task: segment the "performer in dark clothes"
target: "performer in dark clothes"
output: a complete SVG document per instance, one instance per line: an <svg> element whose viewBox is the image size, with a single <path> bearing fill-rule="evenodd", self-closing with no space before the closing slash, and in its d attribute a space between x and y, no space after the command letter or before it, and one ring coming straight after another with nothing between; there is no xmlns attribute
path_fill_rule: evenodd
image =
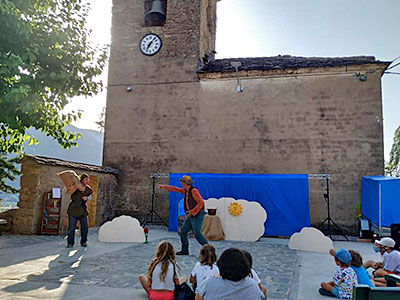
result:
<svg viewBox="0 0 400 300"><path fill-rule="evenodd" d="M76 226L78 221L80 222L81 236L81 240L80 242L81 246L85 247L87 246L88 226L88 212L86 202L94 191L88 185L90 177L86 174L82 174L80 177L80 181L85 188L83 192L78 189L71 194L71 201L67 210L69 227L68 228L68 235L67 248L73 247L74 243Z"/></svg>

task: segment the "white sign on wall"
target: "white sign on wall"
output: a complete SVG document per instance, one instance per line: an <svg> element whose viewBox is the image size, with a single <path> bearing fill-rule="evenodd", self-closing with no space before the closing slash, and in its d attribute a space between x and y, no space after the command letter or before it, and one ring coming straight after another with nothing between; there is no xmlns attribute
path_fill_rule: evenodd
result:
<svg viewBox="0 0 400 300"><path fill-rule="evenodd" d="M61 189L59 188L52 188L52 198L59 199L61 198Z"/></svg>

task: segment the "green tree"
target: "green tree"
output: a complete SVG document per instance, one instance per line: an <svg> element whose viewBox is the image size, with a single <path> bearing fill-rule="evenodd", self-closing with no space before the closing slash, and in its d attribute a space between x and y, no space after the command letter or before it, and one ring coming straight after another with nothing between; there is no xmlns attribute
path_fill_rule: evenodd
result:
<svg viewBox="0 0 400 300"><path fill-rule="evenodd" d="M1 153L0 153L0 191L2 191L6 193L16 193L17 191L15 188L7 184L6 180L14 181L17 178L14 176L20 175L20 171L19 170L15 165L19 157L16 157L12 159L6 159L5 155Z"/></svg>
<svg viewBox="0 0 400 300"><path fill-rule="evenodd" d="M31 144L37 142L34 138L26 134L26 129L33 127L54 138L62 147L67 148L77 145L78 134L64 131L64 126L81 117L80 111L73 111L69 113L60 113L71 97L83 95L89 97L98 93L102 88L102 84L98 77L101 73L106 61L106 48L94 45L89 40L90 31L87 27L86 21L89 10L89 4L83 0L0 0L0 178L1 182L0 191L9 189L2 179L14 173L6 159L6 154L13 153L21 153L27 140Z"/></svg>
<svg viewBox="0 0 400 300"><path fill-rule="evenodd" d="M103 133L105 128L105 119L106 111L106 107L103 107L103 108L99 115L99 121L95 122L95 124L97 124L99 129L101 133Z"/></svg>
<svg viewBox="0 0 400 300"><path fill-rule="evenodd" d="M390 159L385 168L386 174L389 175L393 176L400 177L400 125L395 132L394 137L392 148L390 154Z"/></svg>

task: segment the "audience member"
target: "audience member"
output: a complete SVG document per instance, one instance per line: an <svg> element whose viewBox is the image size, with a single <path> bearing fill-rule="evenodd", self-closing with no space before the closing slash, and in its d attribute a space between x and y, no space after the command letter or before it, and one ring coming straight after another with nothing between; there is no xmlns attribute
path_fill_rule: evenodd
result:
<svg viewBox="0 0 400 300"><path fill-rule="evenodd" d="M352 268L350 268L351 256L349 252L345 249L338 249L340 250L330 249L330 255L334 256L335 262L339 267L337 271L334 274L333 281L329 282L321 282L321 287L318 292L322 295L340 298L341 299L351 299L352 297L353 286L357 283L357 278L356 274Z"/></svg>
<svg viewBox="0 0 400 300"><path fill-rule="evenodd" d="M353 269L357 276L357 280L358 284L365 284L371 287L374 287L375 285L373 281L370 277L367 270L363 267L363 261L361 256L359 252L352 250L348 250L351 255L351 266L349 266Z"/></svg>
<svg viewBox="0 0 400 300"><path fill-rule="evenodd" d="M400 275L400 252L394 249L395 245L395 241L389 237L385 237L378 241L375 241L375 245L374 247L375 251L380 252L383 260L382 262L378 262L371 260L367 261L364 265L364 268L367 269L370 267L376 270L372 272L375 277L383 277L387 274L391 274Z"/></svg>
<svg viewBox="0 0 400 300"><path fill-rule="evenodd" d="M171 243L167 241L161 241L157 247L154 259L152 260L148 269L147 275L140 275L139 280L142 286L148 294L150 300L174 300L174 294L175 284L181 284L188 279L185 277L177 278L177 274L176 270L178 267L176 261L175 251Z"/></svg>
<svg viewBox="0 0 400 300"><path fill-rule="evenodd" d="M198 291L196 295L196 300L252 300L263 299L264 295L259 288L253 279L249 278L250 270L250 266L242 251L235 248L229 248L223 252L217 262L221 277L216 277L212 276L203 281L198 287Z"/></svg>
<svg viewBox="0 0 400 300"><path fill-rule="evenodd" d="M261 284L261 281L258 275L252 267L253 263L253 260L251 255L248 251L244 250L241 251L244 253L244 254L249 263L250 267L250 271L249 277L253 279L259 287L265 296L267 295L267 291L265 287Z"/></svg>
<svg viewBox="0 0 400 300"><path fill-rule="evenodd" d="M207 244L202 246L199 255L199 259L200 261L196 263L190 276L190 282L192 283L194 291L197 291L197 287L207 278L211 276L219 276L219 269L216 263L217 258L214 246L210 245L211 244Z"/></svg>

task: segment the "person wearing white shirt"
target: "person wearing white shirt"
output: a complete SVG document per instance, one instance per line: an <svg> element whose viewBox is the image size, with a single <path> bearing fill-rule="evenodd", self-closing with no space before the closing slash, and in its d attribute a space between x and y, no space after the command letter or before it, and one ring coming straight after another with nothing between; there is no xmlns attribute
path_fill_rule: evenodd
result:
<svg viewBox="0 0 400 300"><path fill-rule="evenodd" d="M214 246L210 245L211 244L207 244L202 247L200 251L199 256L200 261L196 263L194 267L190 277L190 282L192 283L194 291L197 291L197 287L207 278L211 276L219 276L219 269L216 263L217 258Z"/></svg>
<svg viewBox="0 0 400 300"><path fill-rule="evenodd" d="M395 241L389 237L385 237L380 240L376 241L374 247L375 251L380 252L382 257L383 262L377 262L372 260L368 261L364 264L364 268L367 269L370 267L374 268L373 275L376 277L383 277L387 274L391 274L400 275L400 252L395 249Z"/></svg>
<svg viewBox="0 0 400 300"><path fill-rule="evenodd" d="M267 291L265 287L261 284L261 281L258 275L252 267L253 263L252 257L250 253L249 252L245 250L241 250L248 261L249 263L250 269L250 273L248 277L252 278L260 289L266 298L267 294Z"/></svg>
<svg viewBox="0 0 400 300"><path fill-rule="evenodd" d="M146 275L140 275L139 280L143 288L148 294L150 300L157 300L161 299L166 300L175 300L174 293L175 285L181 284L188 279L184 276L180 278L177 277L177 268L175 251L171 243L167 241L161 241L157 247L154 259L151 262Z"/></svg>
<svg viewBox="0 0 400 300"><path fill-rule="evenodd" d="M198 287L195 300L260 300L265 298L265 296L259 288L253 279L249 278L250 270L249 264L242 251L236 248L229 248L223 252L217 262L220 273L220 277L212 276L205 279Z"/></svg>

